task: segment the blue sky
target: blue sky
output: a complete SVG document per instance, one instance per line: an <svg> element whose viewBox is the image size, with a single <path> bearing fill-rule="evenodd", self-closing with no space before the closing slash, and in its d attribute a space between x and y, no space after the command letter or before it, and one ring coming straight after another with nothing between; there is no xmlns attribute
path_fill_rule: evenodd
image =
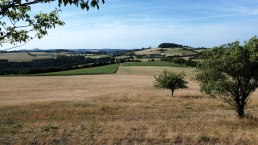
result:
<svg viewBox="0 0 258 145"><path fill-rule="evenodd" d="M106 0L105 4L100 6L100 10L95 10L91 9L89 12L83 11L73 6L69 7L65 7L60 15L61 19L65 21L66 25L49 31L49 35L40 40L34 40L18 49L31 49L35 48L46 49L76 49L83 48L87 49L96 48L118 48L125 49L146 47L150 46L155 47L164 42L170 42L199 47L210 47L238 40L242 41L247 40L253 36L258 34L258 0ZM53 5L40 5L33 7L38 11L48 11L53 9Z"/></svg>

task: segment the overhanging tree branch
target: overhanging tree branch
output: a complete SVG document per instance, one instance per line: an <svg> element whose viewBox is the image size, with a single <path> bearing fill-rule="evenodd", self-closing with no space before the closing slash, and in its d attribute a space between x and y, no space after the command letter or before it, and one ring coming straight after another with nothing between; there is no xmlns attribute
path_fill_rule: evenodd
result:
<svg viewBox="0 0 258 145"><path fill-rule="evenodd" d="M60 26L64 25L64 21L60 20L58 14L61 10L56 8L58 7L70 5L74 5L83 9L89 10L91 6L99 9L99 0L58 0L58 4L55 9L55 10L48 13L40 13L33 16L30 15L31 7L32 5L42 3L51 3L57 0L25 0L1 0L0 11L0 47L5 43L9 43L15 47L17 47L19 43L25 43L36 37L40 39L46 35L49 29L55 28L56 26ZM104 3L104 0L101 1ZM9 22L7 23L7 19ZM34 33L29 32L35 32Z"/></svg>

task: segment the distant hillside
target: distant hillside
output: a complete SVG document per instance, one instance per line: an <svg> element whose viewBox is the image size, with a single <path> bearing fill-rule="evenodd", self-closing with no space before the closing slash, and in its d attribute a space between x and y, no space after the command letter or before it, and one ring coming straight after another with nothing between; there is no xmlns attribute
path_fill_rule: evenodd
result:
<svg viewBox="0 0 258 145"><path fill-rule="evenodd" d="M135 54L138 55L149 55L160 54L166 56L177 56L190 55L197 54L205 49L201 50L200 49L196 50L191 48L182 48L176 47L172 49L170 48L158 48L146 49L139 51L135 51Z"/></svg>
<svg viewBox="0 0 258 145"><path fill-rule="evenodd" d="M180 44L172 43L162 43L157 47L160 48L188 48L198 50L208 49L205 47L194 47Z"/></svg>
<svg viewBox="0 0 258 145"><path fill-rule="evenodd" d="M101 49L47 49L45 50L36 48L31 50L26 49L20 50L9 51L8 50L8 53L21 52L50 52L54 53L67 52L71 52L77 53L79 52L84 53L91 52L91 53L98 52L96 53L101 52L105 52L109 53L116 52L124 52L129 50L121 49L107 49L109 48ZM7 51L3 51L3 52L7 53L7 52Z"/></svg>

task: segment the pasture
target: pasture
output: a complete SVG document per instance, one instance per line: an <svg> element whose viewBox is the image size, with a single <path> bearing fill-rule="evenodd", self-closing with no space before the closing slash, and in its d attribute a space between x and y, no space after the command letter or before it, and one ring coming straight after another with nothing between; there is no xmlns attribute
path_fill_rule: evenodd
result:
<svg viewBox="0 0 258 145"><path fill-rule="evenodd" d="M112 74L116 72L118 70L119 64L110 64L112 65L107 65L103 66L95 67L86 68L78 69L63 71L55 72L45 73L39 74L35 74L35 76L58 76L75 75L88 75L105 74Z"/></svg>
<svg viewBox="0 0 258 145"><path fill-rule="evenodd" d="M120 66L116 74L108 75L90 75L68 76L0 77L0 144L163 144L249 144L256 144L258 141L258 119L258 92L256 91L251 98L250 102L246 111L249 115L248 119L239 120L234 111L230 106L200 93L198 84L194 79L195 73L195 69L186 67L128 66ZM185 72L189 88L184 90L176 90L175 97L171 97L170 91L157 89L153 87L154 75L157 75L165 69Z"/></svg>

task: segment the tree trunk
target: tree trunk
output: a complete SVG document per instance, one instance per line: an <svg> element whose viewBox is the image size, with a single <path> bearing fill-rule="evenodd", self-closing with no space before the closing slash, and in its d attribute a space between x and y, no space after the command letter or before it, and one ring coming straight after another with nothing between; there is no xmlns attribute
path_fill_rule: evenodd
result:
<svg viewBox="0 0 258 145"><path fill-rule="evenodd" d="M244 111L244 105L239 105L237 109L238 117L241 119L243 119L245 114Z"/></svg>
<svg viewBox="0 0 258 145"><path fill-rule="evenodd" d="M174 97L174 89L171 89L172 97Z"/></svg>

